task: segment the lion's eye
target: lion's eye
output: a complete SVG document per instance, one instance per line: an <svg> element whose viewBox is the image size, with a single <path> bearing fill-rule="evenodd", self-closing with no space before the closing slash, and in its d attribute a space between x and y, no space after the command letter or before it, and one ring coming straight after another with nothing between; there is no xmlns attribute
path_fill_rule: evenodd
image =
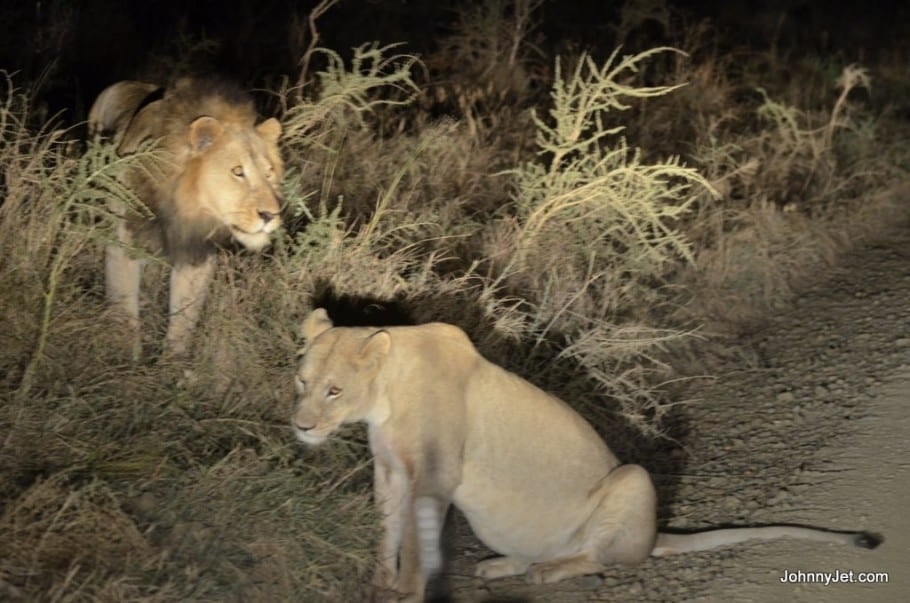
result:
<svg viewBox="0 0 910 603"><path fill-rule="evenodd" d="M334 398L338 397L341 393L341 388L334 386L329 386L326 391L326 398Z"/></svg>
<svg viewBox="0 0 910 603"><path fill-rule="evenodd" d="M243 178L245 174L244 173L243 167L238 165L232 168L231 171L233 175L239 178Z"/></svg>
<svg viewBox="0 0 910 603"><path fill-rule="evenodd" d="M296 391L299 395L303 395L306 390L306 383L296 375L294 381Z"/></svg>

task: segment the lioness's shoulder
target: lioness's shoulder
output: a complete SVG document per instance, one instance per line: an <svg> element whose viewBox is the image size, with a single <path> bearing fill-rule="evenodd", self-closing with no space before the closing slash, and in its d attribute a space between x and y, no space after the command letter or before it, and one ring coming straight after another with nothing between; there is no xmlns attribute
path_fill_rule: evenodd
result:
<svg viewBox="0 0 910 603"><path fill-rule="evenodd" d="M402 327L405 328L412 328L421 331L424 336L429 337L437 337L443 339L461 340L470 343L470 339L466 333L459 327L453 324L438 322L433 322L413 327Z"/></svg>
<svg viewBox="0 0 910 603"><path fill-rule="evenodd" d="M437 322L414 326L393 327L389 329L392 341L391 348L396 351L399 355L429 359L440 356L450 358L459 357L466 360L479 357L479 353L466 333L460 328L451 324Z"/></svg>

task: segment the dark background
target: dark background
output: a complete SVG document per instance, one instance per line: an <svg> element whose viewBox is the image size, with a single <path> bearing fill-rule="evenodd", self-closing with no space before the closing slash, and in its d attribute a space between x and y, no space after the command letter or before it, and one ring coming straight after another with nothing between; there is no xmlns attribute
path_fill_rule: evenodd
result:
<svg viewBox="0 0 910 603"><path fill-rule="evenodd" d="M107 84L125 78L165 81L177 71L217 71L253 86L274 86L282 76L297 77L299 56L309 41L306 20L316 1L284 0L223 0L120 2L105 0L5 1L0 4L0 68L14 74L14 85L32 89L46 116L57 114L67 124L83 119L90 101ZM773 0L738 2L707 0L671 3L674 18L691 22L708 19L725 44L764 50L772 45L784 52L837 54L846 62L868 60L883 49L899 46L906 37L910 3L900 0L881 0L873 2ZM385 43L405 42L404 51L424 55L433 52L437 39L451 32L457 11L473 4L462 0L342 0L319 20L320 45L344 53L353 46L375 40ZM615 49L621 2L586 0L550 0L539 9L535 45L550 57L570 47L598 54ZM624 40L628 47L680 42L665 39L659 27L644 28L639 37Z"/></svg>

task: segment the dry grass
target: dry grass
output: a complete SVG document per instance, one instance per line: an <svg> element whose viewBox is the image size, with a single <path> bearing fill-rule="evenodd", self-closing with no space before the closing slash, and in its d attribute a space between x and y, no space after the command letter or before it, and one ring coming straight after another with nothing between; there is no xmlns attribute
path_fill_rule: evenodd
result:
<svg viewBox="0 0 910 603"><path fill-rule="evenodd" d="M299 77L319 87L277 91L287 132L289 227L266 255L223 254L190 367L158 361L156 350L165 330L166 270L159 263L145 273L144 364L123 360L103 304L102 246L114 238L104 199L114 194L142 210L116 182L120 163L102 146L77 155L53 124L30 128L30 98L8 87L0 105L0 160L4 198L0 207L0 376L0 599L26 601L361 600L378 527L369 499L371 470L361 431L353 428L332 444L311 451L294 444L288 427L297 326L322 291L403 307L416 321L445 320L466 328L486 355L561 395L604 425L631 425L641 438L660 433L667 410L665 382L679 375L673 351L693 326L734 332L753 327L841 253L907 215L892 191L908 166L906 148L884 108L873 114L860 89L875 86L875 70L844 66L839 82L825 65L801 64L820 88L794 91L771 56L753 56L757 69L720 59L706 42L713 34L701 24L675 34L669 13L649 11L690 56L659 50L597 62L583 55L562 57L551 77L549 98L538 98L526 83L547 73L529 39L537 2L522 2L515 11L493 4L485 26L509 34L467 53L472 12L441 47L463 69L445 71L446 82L416 86L414 58L389 47L363 46L348 64L326 50L325 70ZM442 89L460 119L432 120L425 112ZM536 113L511 109L534 104Z"/></svg>

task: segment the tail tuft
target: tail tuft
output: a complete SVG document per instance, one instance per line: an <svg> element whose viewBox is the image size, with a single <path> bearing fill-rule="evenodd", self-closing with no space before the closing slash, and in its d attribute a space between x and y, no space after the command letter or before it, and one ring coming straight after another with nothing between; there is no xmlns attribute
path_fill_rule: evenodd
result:
<svg viewBox="0 0 910 603"><path fill-rule="evenodd" d="M854 546L870 549L875 549L884 541L884 537L879 534L867 532L861 532L856 534L854 541Z"/></svg>

